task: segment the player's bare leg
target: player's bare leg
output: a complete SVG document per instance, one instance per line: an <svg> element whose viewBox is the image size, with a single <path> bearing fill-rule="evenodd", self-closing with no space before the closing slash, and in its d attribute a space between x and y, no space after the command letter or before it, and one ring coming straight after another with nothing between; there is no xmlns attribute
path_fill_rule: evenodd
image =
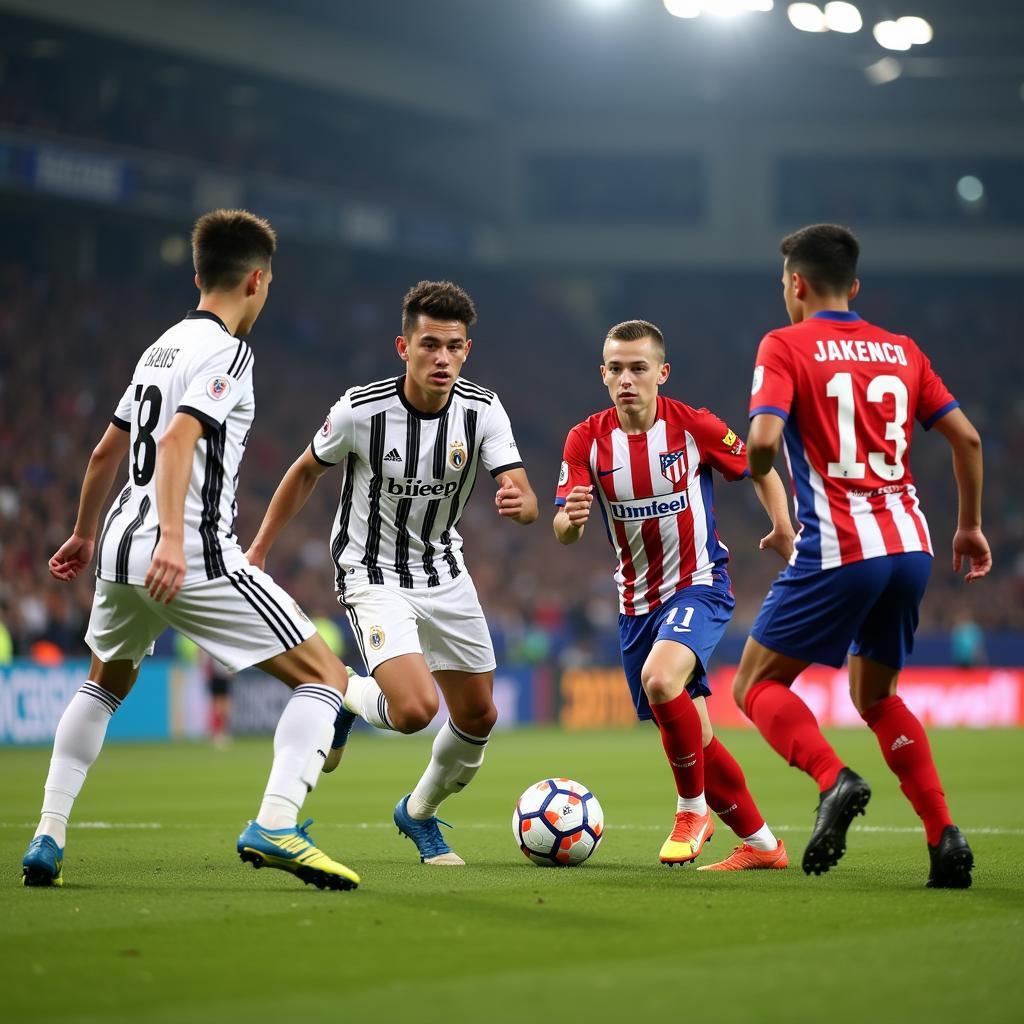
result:
<svg viewBox="0 0 1024 1024"><path fill-rule="evenodd" d="M131 660L116 660L105 663L93 654L87 680L73 697L62 715L56 730L48 775L44 787L44 798L39 825L23 861L23 884L31 886L63 885L62 868L67 826L74 803L80 792L89 770L101 751L110 719L137 679L138 669Z"/></svg>
<svg viewBox="0 0 1024 1024"><path fill-rule="evenodd" d="M900 788L924 824L930 856L930 870L927 886L937 888L966 888L970 887L973 854L966 840L952 821L926 733L919 720L897 695L898 670L863 656L849 656L850 693L855 707L875 734L886 763L899 780Z"/></svg>
<svg viewBox="0 0 1024 1024"><path fill-rule="evenodd" d="M748 788L742 768L729 751L714 734L704 696L693 699L701 718L704 759L705 796L709 807L730 827L741 841L723 861L699 867L700 871L719 871L781 869L788 867L788 857L783 841L776 837L761 814Z"/></svg>
<svg viewBox="0 0 1024 1024"><path fill-rule="evenodd" d="M475 673L447 670L436 673L437 682L444 695L449 717L439 731L433 743L430 762L411 794L400 801L395 811L395 819L400 831L415 841L424 864L460 866L465 862L452 851L441 835L436 814L442 802L450 796L463 790L473 779L483 763L487 741L497 719L497 712L493 702L493 672Z"/></svg>
<svg viewBox="0 0 1024 1024"><path fill-rule="evenodd" d="M872 792L864 779L845 766L823 735L811 710L789 687L809 663L771 650L748 636L733 687L734 698L771 746L790 764L799 768L817 781L820 793L815 826L803 856L802 867L807 874L820 874L828 871L845 853L847 831L854 817L863 814Z"/></svg>
<svg viewBox="0 0 1024 1024"><path fill-rule="evenodd" d="M349 668L349 681L342 711L336 721L335 733L323 770L330 773L337 767L343 755L349 732L356 717L360 717L374 728L411 734L422 730L433 720L439 705L434 681L421 654L409 653L382 662L371 676L358 676Z"/></svg>
<svg viewBox="0 0 1024 1024"><path fill-rule="evenodd" d="M294 691L280 718L274 737L274 757L269 780L257 817L240 836L237 846L240 857L258 868L264 866L283 869L320 888L351 889L360 883L357 873L330 858L315 846L306 830L310 822L298 827L298 814L307 795L315 787L333 736L335 719L342 706L342 696L347 686L346 670L317 632L300 644L259 664L260 668L289 686Z"/></svg>
<svg viewBox="0 0 1024 1024"><path fill-rule="evenodd" d="M697 657L689 647L671 640L659 640L654 643L642 669L641 681L661 736L664 749L676 783L677 807L673 829L660 850L659 859L666 864L684 864L693 861L713 835L714 825L704 794L703 741L704 726L695 702L685 690L697 667Z"/></svg>

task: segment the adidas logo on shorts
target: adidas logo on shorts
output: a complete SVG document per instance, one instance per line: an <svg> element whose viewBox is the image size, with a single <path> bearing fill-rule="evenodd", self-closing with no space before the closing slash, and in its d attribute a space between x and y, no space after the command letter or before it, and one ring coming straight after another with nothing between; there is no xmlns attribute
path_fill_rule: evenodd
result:
<svg viewBox="0 0 1024 1024"><path fill-rule="evenodd" d="M396 448L392 448L384 457L384 461L399 462L403 461L401 456Z"/></svg>

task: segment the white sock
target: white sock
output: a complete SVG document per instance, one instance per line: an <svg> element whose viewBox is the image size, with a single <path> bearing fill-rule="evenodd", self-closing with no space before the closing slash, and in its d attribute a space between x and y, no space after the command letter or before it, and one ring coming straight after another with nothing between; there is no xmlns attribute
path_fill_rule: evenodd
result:
<svg viewBox="0 0 1024 1024"><path fill-rule="evenodd" d="M87 681L72 698L62 715L56 730L48 775L45 783L41 819L35 835L50 835L61 849L66 842L66 829L73 805L82 788L88 771L100 753L110 719L121 703L119 699L92 681Z"/></svg>
<svg viewBox="0 0 1024 1024"><path fill-rule="evenodd" d="M409 798L408 810L411 817L422 820L433 816L445 798L464 789L473 778L483 763L487 738L474 736L459 730L449 718L435 738L432 748L432 757L424 773Z"/></svg>
<svg viewBox="0 0 1024 1024"><path fill-rule="evenodd" d="M389 719L387 699L372 677L355 675L348 679L348 687L343 699L345 708L354 714L358 715L373 727L384 730L394 729Z"/></svg>
<svg viewBox="0 0 1024 1024"><path fill-rule="evenodd" d="M298 815L307 794L315 787L334 734L334 722L341 707L342 696L338 690L319 684L302 684L295 689L280 718L274 737L274 759L264 796L256 821L262 828L273 829L296 827Z"/></svg>
<svg viewBox="0 0 1024 1024"><path fill-rule="evenodd" d="M677 796L677 813L682 812L690 812L700 814L706 814L708 809L703 790L698 796L691 798L686 798L681 796Z"/></svg>
<svg viewBox="0 0 1024 1024"><path fill-rule="evenodd" d="M779 842L766 823L749 837L743 837L743 842L757 850L766 851L773 851L777 849Z"/></svg>

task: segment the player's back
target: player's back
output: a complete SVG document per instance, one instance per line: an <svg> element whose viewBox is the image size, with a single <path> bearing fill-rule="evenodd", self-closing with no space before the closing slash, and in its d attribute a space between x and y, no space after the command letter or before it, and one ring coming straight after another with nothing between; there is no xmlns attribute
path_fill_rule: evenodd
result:
<svg viewBox="0 0 1024 1024"><path fill-rule="evenodd" d="M97 576L113 582L142 584L159 534L155 478L157 443L178 411L189 413L203 424L203 437L196 446L185 504L186 585L222 576L245 563L233 534L235 482L254 414L252 383L253 355L247 343L232 336L219 318L205 311L192 311L142 353L112 422L131 433L129 479L108 514L97 549Z"/></svg>
<svg viewBox="0 0 1024 1024"><path fill-rule="evenodd" d="M827 568L865 558L908 551L931 551L926 522L920 510L908 462L914 418L926 428L957 404L912 338L892 333L851 313L820 313L796 324L773 331L763 339L757 358L750 414L776 413L786 419L784 438L802 528L796 551L797 563Z"/></svg>

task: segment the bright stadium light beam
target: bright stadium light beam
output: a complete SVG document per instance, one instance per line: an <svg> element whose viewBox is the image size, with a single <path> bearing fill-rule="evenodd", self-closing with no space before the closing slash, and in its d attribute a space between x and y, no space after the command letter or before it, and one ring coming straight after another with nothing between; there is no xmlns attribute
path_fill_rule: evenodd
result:
<svg viewBox="0 0 1024 1024"><path fill-rule="evenodd" d="M796 29L806 32L824 32L828 30L824 12L815 4L804 2L790 4L787 10L787 15L790 22Z"/></svg>
<svg viewBox="0 0 1024 1024"><path fill-rule="evenodd" d="M864 69L865 76L872 85L884 85L896 80L902 75L902 66L896 58L884 56Z"/></svg>
<svg viewBox="0 0 1024 1024"><path fill-rule="evenodd" d="M690 19L699 17L702 12L702 8L700 0L663 0L664 6L670 15L679 18Z"/></svg>
<svg viewBox="0 0 1024 1024"><path fill-rule="evenodd" d="M835 1L837 2L827 2L824 7L824 15L827 27L831 30L842 33L856 33L863 27L863 20L857 7L853 3Z"/></svg>
<svg viewBox="0 0 1024 1024"><path fill-rule="evenodd" d="M878 44L884 48L896 51L905 51L911 49L912 43L904 29L896 21L888 20L877 23L873 29L873 35Z"/></svg>
<svg viewBox="0 0 1024 1024"><path fill-rule="evenodd" d="M981 201L984 196L984 187L982 181L974 175L967 175L960 178L956 185L957 193L960 199L969 204L975 204Z"/></svg>
<svg viewBox="0 0 1024 1024"><path fill-rule="evenodd" d="M897 19L896 23L913 45L923 45L929 43L933 37L932 27L928 21L923 18L914 16L904 16Z"/></svg>

